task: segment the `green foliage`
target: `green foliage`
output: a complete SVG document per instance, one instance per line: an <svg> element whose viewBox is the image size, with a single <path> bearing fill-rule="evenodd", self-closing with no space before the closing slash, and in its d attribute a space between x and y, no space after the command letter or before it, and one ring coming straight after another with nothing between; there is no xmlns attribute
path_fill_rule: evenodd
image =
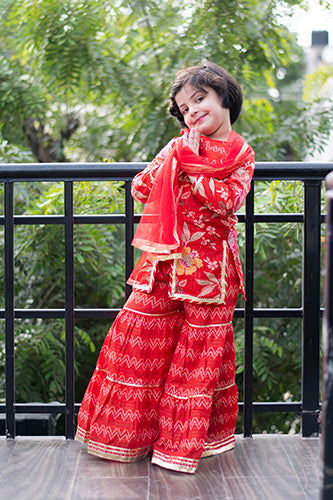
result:
<svg viewBox="0 0 333 500"><path fill-rule="evenodd" d="M16 321L15 330L15 368L16 402L39 401L45 402L54 401L64 401L65 393L65 334L64 321L60 320L46 321L25 321ZM76 353L75 372L77 376L82 368L80 360L83 352L88 348L91 353L95 352L95 346L88 333L76 327L75 334L75 345ZM0 394L4 396L5 386L5 357L3 325L0 324Z"/></svg>
<svg viewBox="0 0 333 500"><path fill-rule="evenodd" d="M26 116L37 117L43 118L45 109L46 98L40 86L32 74L27 74L22 66L17 61L9 60L0 54L0 131L3 137L12 143L12 146L17 145L26 145L26 140L23 128Z"/></svg>
<svg viewBox="0 0 333 500"><path fill-rule="evenodd" d="M273 373L277 363L275 363L275 367L270 364L271 360L274 359L280 363L283 355L283 349L278 343L278 339L273 329L267 326L259 325L255 328L254 334L253 345L255 356L253 367L254 378L256 381L260 380L261 385L265 387L266 395L270 393L279 380L277 372ZM238 364L236 374L237 375L243 372L244 354L244 348L242 339L238 337L237 340L237 348ZM261 398L262 394L258 396Z"/></svg>
<svg viewBox="0 0 333 500"><path fill-rule="evenodd" d="M313 99L327 98L331 95L330 88L331 83L333 76L333 67L329 66L323 66L313 73L306 76L304 86L304 100L307 102L312 102Z"/></svg>
<svg viewBox="0 0 333 500"><path fill-rule="evenodd" d="M103 31L107 29L110 18L111 10L108 2L89 0L78 2L46 0L42 2L35 0L33 1L20 1L14 2L9 17L9 23L15 24L21 35L19 42L19 49L31 63L34 70L41 74L46 85L56 93L70 94L75 87L83 86L94 87L100 85L100 77L104 77L110 69L110 62L106 62L106 55L102 48ZM33 50L32 58L30 54Z"/></svg>
<svg viewBox="0 0 333 500"><path fill-rule="evenodd" d="M17 145L11 144L7 141L2 139L1 132L0 135L0 163L28 163L33 161L33 158L31 152Z"/></svg>
<svg viewBox="0 0 333 500"><path fill-rule="evenodd" d="M44 146L44 161L55 161L51 151L45 152L47 140L57 138L57 147L64 148L69 159L93 161L105 157L118 161L147 161L179 130L174 121L166 116L169 87L177 69L207 59L222 65L240 81L246 97L243 114L236 127L255 147L258 160L280 160L291 154L297 159L304 157L307 148L319 149L328 134L332 120L331 104L324 112L321 103L302 105L303 52L283 24L285 16L290 14L294 5L304 5L304 1L287 0L282 6L275 1L249 0L241 3L235 0L222 2L215 0L186 1L181 4L172 0L117 2L86 0L79 2L68 0L16 0L4 3L0 44L4 49L1 73L5 87L0 99L0 121L5 139L16 144L23 140L21 130L31 144L31 120L35 121L40 141ZM76 133L67 125L68 117L74 117L78 126ZM19 133L16 138L11 123Z"/></svg>

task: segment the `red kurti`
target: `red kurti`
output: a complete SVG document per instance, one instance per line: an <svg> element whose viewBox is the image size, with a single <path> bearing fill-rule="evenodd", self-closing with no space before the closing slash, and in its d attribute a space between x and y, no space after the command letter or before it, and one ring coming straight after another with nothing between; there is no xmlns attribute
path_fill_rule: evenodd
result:
<svg viewBox="0 0 333 500"><path fill-rule="evenodd" d="M236 211L241 207L250 188L254 167L254 155L223 181L213 177L181 174L179 179L180 191L177 212L177 217L181 243L175 253L181 253L182 259L173 259L169 285L169 297L203 303L224 303L227 290L226 285L227 264L228 255L232 254L240 281L240 289L244 296L244 285L235 225L237 221ZM135 177L132 184L132 195L138 201L145 203L154 184L156 171L163 164L173 140L159 154L146 169ZM134 288L150 292L153 286L157 263L148 253L144 252L130 277L129 282ZM200 137L200 155L204 152L209 156L210 149L224 152L224 142Z"/></svg>

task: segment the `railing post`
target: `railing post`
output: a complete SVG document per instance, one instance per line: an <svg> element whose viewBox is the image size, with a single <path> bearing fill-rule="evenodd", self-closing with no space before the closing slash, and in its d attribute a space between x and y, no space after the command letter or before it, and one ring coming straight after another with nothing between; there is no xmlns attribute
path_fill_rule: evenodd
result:
<svg viewBox="0 0 333 500"><path fill-rule="evenodd" d="M75 431L75 384L74 361L74 254L73 224L74 220L73 213L73 181L65 181L64 185L65 235L65 317L66 347L66 402L65 415L66 439L74 439Z"/></svg>
<svg viewBox="0 0 333 500"><path fill-rule="evenodd" d="M319 374L320 352L319 341L320 319L320 272L321 218L321 181L304 181L304 232L303 237L304 241L303 262L303 305L302 344L302 433L303 437L318 435L319 429L318 418L319 414Z"/></svg>
<svg viewBox="0 0 333 500"><path fill-rule="evenodd" d="M327 181L328 191L326 196L327 200L326 222L325 243L325 277L324 300L323 333L323 399L321 425L322 429L321 438L321 454L323 465L323 474L321 488L321 500L331 500L333 493L333 175L329 174L326 179Z"/></svg>
<svg viewBox="0 0 333 500"><path fill-rule="evenodd" d="M246 298L244 316L245 331L244 344L244 371L243 384L244 388L243 425L243 431L244 437L252 437L252 431L253 375L253 294L254 289L253 278L254 254L254 183L252 180L251 189L246 199L245 234L245 278Z"/></svg>
<svg viewBox="0 0 333 500"><path fill-rule="evenodd" d="M15 428L15 344L14 339L15 335L14 320L14 204L13 199L14 187L13 182L8 181L4 183L5 208L4 206L5 222L4 234L5 242L5 321L6 339L5 343L6 359L6 437L14 439L16 431Z"/></svg>

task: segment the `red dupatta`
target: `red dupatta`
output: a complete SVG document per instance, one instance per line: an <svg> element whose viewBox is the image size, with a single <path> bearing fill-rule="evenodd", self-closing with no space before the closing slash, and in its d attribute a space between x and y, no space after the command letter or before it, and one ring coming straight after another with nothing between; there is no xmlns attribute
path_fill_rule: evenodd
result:
<svg viewBox="0 0 333 500"><path fill-rule="evenodd" d="M150 193L134 238L131 244L140 249L156 255L150 257L163 260L182 256L176 252L180 244L180 239L177 224L177 206L179 191L178 176L181 169L189 175L198 174L212 177L222 180L227 177L254 155L252 148L248 145L240 135L232 131L227 141L219 141L201 136L199 142L208 145L198 157L189 147L184 146L181 138L177 138L164 161L157 172L156 181Z"/></svg>

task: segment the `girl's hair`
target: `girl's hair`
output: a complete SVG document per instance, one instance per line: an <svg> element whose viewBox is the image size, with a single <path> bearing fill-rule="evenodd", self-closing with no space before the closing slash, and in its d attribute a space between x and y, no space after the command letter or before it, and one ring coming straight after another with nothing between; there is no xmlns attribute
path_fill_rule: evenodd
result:
<svg viewBox="0 0 333 500"><path fill-rule="evenodd" d="M182 128L186 128L183 116L180 111L176 102L175 98L177 94L186 84L190 84L196 88L204 90L203 87L210 87L214 89L217 94L221 97L221 103L223 107L230 109L230 118L231 124L237 120L241 111L243 99L241 87L238 83L226 70L211 62L206 62L199 65L186 68L177 72L175 79L172 85L169 97L169 113L177 119Z"/></svg>

